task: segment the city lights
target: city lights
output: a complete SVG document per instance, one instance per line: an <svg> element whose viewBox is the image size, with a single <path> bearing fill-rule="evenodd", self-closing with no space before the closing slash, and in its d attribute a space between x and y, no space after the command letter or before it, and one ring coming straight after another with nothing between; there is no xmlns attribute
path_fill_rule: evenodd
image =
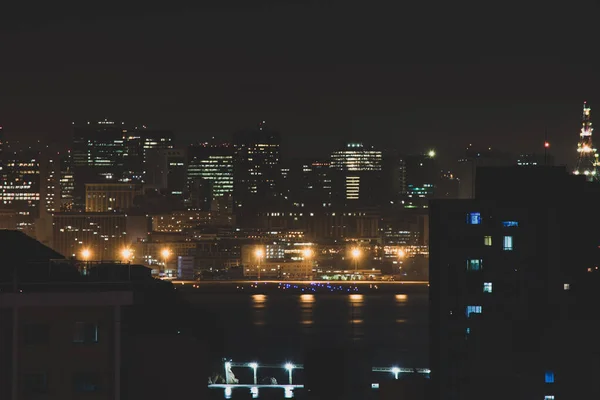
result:
<svg viewBox="0 0 600 400"><path fill-rule="evenodd" d="M361 254L361 250L357 248L353 248L351 252L352 258L356 259L360 258Z"/></svg>
<svg viewBox="0 0 600 400"><path fill-rule="evenodd" d="M305 259L309 259L312 258L313 254L313 253L312 249L304 249L302 252L303 256Z"/></svg>
<svg viewBox="0 0 600 400"><path fill-rule="evenodd" d="M83 259L83 260L87 261L89 260L91 256L91 252L90 250L86 248L81 251L81 256Z"/></svg>
<svg viewBox="0 0 600 400"><path fill-rule="evenodd" d="M132 251L130 249L126 248L121 251L121 255L125 261L129 261L132 255Z"/></svg>

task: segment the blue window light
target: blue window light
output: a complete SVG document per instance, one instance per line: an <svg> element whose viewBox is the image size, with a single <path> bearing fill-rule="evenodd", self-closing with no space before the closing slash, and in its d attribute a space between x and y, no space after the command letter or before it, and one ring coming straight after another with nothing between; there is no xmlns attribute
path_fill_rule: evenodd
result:
<svg viewBox="0 0 600 400"><path fill-rule="evenodd" d="M546 371L545 374L545 383L554 383L555 378L554 376L554 372L552 371Z"/></svg>
<svg viewBox="0 0 600 400"><path fill-rule="evenodd" d="M544 400L555 400L555 396L553 395L546 395L544 398Z"/></svg>
<svg viewBox="0 0 600 400"><path fill-rule="evenodd" d="M468 259L467 262L467 270L470 271L480 271L482 268L482 260L480 259Z"/></svg>
<svg viewBox="0 0 600 400"><path fill-rule="evenodd" d="M513 237L511 236L504 236L503 245L503 250L508 251L512 251L513 249Z"/></svg>
<svg viewBox="0 0 600 400"><path fill-rule="evenodd" d="M474 313L477 314L481 314L482 312L482 306L467 306L466 309L466 316L469 317L470 317L470 315Z"/></svg>
<svg viewBox="0 0 600 400"><path fill-rule="evenodd" d="M467 224L472 225L477 225L481 224L481 214L478 212L472 212L467 214Z"/></svg>
<svg viewBox="0 0 600 400"><path fill-rule="evenodd" d="M516 221L503 221L502 223L504 227L518 227L518 222Z"/></svg>
<svg viewBox="0 0 600 400"><path fill-rule="evenodd" d="M483 285L483 292L486 293L492 293L492 283L490 282L485 282Z"/></svg>

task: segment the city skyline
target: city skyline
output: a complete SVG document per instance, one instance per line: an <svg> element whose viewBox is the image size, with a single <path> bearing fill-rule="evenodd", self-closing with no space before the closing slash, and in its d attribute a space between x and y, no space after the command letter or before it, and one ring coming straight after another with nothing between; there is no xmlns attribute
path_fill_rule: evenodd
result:
<svg viewBox="0 0 600 400"><path fill-rule="evenodd" d="M585 50L589 15L574 5L557 8L547 5L543 8L520 6L517 13L508 6L489 15L467 8L425 10L416 5L404 6L378 1L365 11L359 3L295 4L292 0L274 3L265 0L248 5L235 1L220 5L168 6L161 8L126 6L93 10L60 5L32 10L11 4L0 29L2 92L0 96L0 122L7 132L26 133L39 132L44 136L65 141L70 137L70 121L94 117L108 117L136 121L177 132L183 140L194 141L215 135L227 135L263 119L283 134L285 151L291 154L313 152L319 158L344 141L369 137L375 147L406 147L411 152L434 146L440 155L457 152L471 143L477 146L532 151L543 142L546 130L558 162L572 164L581 102L587 100L594 110L600 82L591 59L579 63L581 51ZM323 147L312 145L317 139Z"/></svg>

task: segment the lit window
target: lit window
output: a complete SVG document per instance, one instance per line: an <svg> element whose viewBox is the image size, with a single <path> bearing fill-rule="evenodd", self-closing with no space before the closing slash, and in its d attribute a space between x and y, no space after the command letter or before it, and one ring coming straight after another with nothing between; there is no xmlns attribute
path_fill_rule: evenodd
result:
<svg viewBox="0 0 600 400"><path fill-rule="evenodd" d="M483 289L484 293L492 293L492 283L490 282L485 282L483 285Z"/></svg>
<svg viewBox="0 0 600 400"><path fill-rule="evenodd" d="M546 395L544 398L544 400L555 400L555 396L553 395Z"/></svg>
<svg viewBox="0 0 600 400"><path fill-rule="evenodd" d="M512 251L513 249L513 237L511 236L504 236L503 245L503 250L508 251Z"/></svg>
<svg viewBox="0 0 600 400"><path fill-rule="evenodd" d="M466 329L466 333L467 335L470 334L470 328L467 327Z"/></svg>
<svg viewBox="0 0 600 400"><path fill-rule="evenodd" d="M467 306L466 309L466 316L470 318L470 314L474 313L479 314L482 312L482 306Z"/></svg>
<svg viewBox="0 0 600 400"><path fill-rule="evenodd" d="M487 246L492 246L492 237L490 236L484 236L484 245Z"/></svg>
<svg viewBox="0 0 600 400"><path fill-rule="evenodd" d="M554 383L554 372L552 371L546 371L545 374L545 383Z"/></svg>
<svg viewBox="0 0 600 400"><path fill-rule="evenodd" d="M98 343L98 327L95 323L76 322L74 326L74 330L73 343Z"/></svg>
<svg viewBox="0 0 600 400"><path fill-rule="evenodd" d="M477 225L481 224L481 217L480 213L477 212L467 213L467 224L473 225Z"/></svg>
<svg viewBox="0 0 600 400"><path fill-rule="evenodd" d="M478 271L482 269L482 260L480 259L471 259L467 260L467 270L470 271Z"/></svg>
<svg viewBox="0 0 600 400"><path fill-rule="evenodd" d="M569 283L565 283L563 286L564 290L567 291L565 290L570 290L570 285Z"/></svg>
<svg viewBox="0 0 600 400"><path fill-rule="evenodd" d="M518 222L516 221L503 221L503 226L506 227L518 227Z"/></svg>

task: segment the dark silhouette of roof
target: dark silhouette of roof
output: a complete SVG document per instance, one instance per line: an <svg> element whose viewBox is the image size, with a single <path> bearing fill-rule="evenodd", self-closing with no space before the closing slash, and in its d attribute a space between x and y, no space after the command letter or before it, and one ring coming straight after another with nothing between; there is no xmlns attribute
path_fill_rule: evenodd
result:
<svg viewBox="0 0 600 400"><path fill-rule="evenodd" d="M0 253L4 260L18 260L22 262L47 262L54 259L65 259L65 257L38 241L28 236L21 231L11 230L0 230Z"/></svg>

